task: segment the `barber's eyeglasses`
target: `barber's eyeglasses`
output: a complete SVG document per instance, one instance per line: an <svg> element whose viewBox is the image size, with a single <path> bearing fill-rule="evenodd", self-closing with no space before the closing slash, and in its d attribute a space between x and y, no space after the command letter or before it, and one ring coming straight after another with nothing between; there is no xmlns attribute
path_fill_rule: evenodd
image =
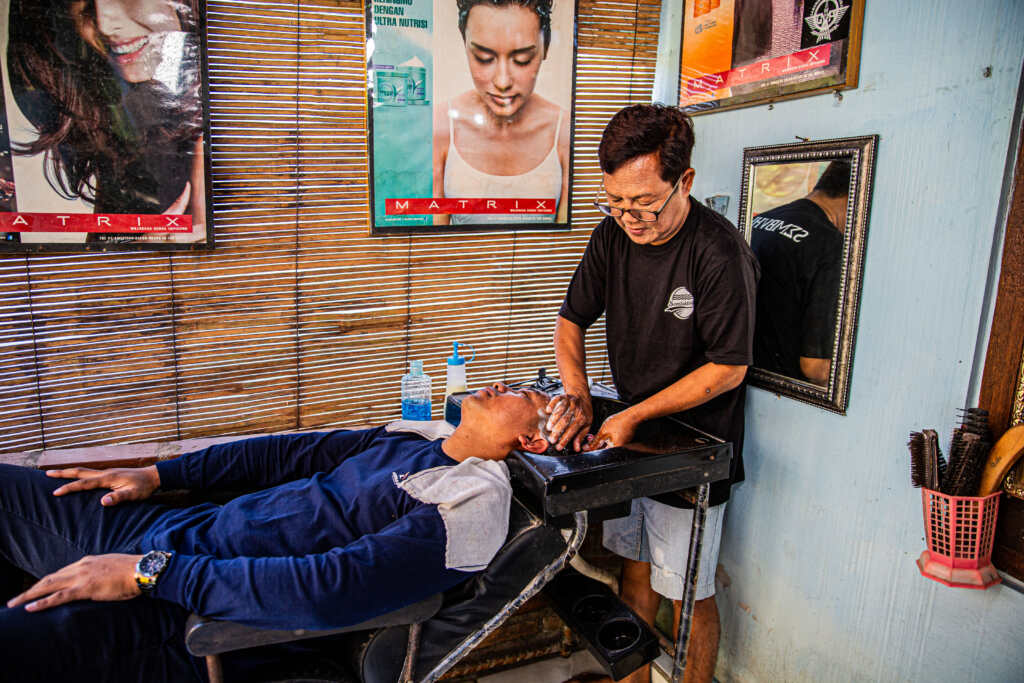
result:
<svg viewBox="0 0 1024 683"><path fill-rule="evenodd" d="M600 202L600 198L604 192L602 186L594 200L593 204L602 214L616 218L628 213L635 219L642 222L656 222L672 197L680 187L681 179L680 178L662 204L657 210L627 209L613 206L607 203Z"/></svg>

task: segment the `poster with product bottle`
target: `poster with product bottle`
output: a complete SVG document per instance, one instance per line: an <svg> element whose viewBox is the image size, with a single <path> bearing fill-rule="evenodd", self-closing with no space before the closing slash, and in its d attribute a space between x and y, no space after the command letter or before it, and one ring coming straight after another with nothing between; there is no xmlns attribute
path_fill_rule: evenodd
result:
<svg viewBox="0 0 1024 683"><path fill-rule="evenodd" d="M570 226L576 0L366 0L367 71L370 166L370 222L372 234L493 229L566 229Z"/></svg>
<svg viewBox="0 0 1024 683"><path fill-rule="evenodd" d="M106 0L98 11L94 3L59 0L0 0L0 212L0 252L52 251L205 249L213 246L210 197L205 32L205 3L201 0Z"/></svg>
<svg viewBox="0 0 1024 683"><path fill-rule="evenodd" d="M699 114L857 87L860 45L865 0L685 0L681 50L679 103L688 113Z"/></svg>

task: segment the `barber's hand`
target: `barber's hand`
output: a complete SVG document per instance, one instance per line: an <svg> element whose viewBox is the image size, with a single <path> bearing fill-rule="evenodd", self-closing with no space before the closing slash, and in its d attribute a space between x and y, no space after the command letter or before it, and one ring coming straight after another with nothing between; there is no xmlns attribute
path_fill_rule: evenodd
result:
<svg viewBox="0 0 1024 683"><path fill-rule="evenodd" d="M142 555L107 554L95 556L87 556L41 579L26 591L8 601L7 608L13 608L24 604L26 611L35 612L77 600L110 601L128 600L142 593L134 579L135 567Z"/></svg>
<svg viewBox="0 0 1024 683"><path fill-rule="evenodd" d="M554 397L550 400L546 408L548 414L547 429L551 434L552 442L558 450L565 449L571 442L574 451L579 451L593 421L593 411L590 396L565 394Z"/></svg>
<svg viewBox="0 0 1024 683"><path fill-rule="evenodd" d="M616 446L621 446L632 441L640 421L633 417L627 409L607 418L596 433L584 446L584 451L591 451Z"/></svg>
<svg viewBox="0 0 1024 683"><path fill-rule="evenodd" d="M103 470L84 468L75 468L46 471L47 476L54 478L76 479L56 489L52 494L59 496L74 492L108 487L112 491L101 498L101 505L110 506L127 501L138 501L149 497L159 486L159 475L155 466L140 468L118 468Z"/></svg>

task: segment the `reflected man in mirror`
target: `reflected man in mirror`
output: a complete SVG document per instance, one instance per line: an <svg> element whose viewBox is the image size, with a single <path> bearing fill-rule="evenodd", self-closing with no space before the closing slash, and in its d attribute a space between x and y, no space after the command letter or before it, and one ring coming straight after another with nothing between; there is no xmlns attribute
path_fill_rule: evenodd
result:
<svg viewBox="0 0 1024 683"><path fill-rule="evenodd" d="M220 444L148 467L105 470L70 469L47 472L0 464L0 558L40 580L13 598L21 586L0 586L9 600L0 610L0 651L4 652L1 679L13 681L205 681L205 665L185 651L185 622L190 612L261 628L326 630L356 624L424 599L459 584L485 568L506 539L511 491L504 457L514 449L542 453L549 445L540 430L549 395L533 390L512 390L498 383L465 399L460 426L453 430L444 423L401 421L377 428L273 435ZM212 492L253 491L224 503L174 507L145 499L161 488ZM268 654L241 651L224 656L227 680L265 680ZM306 644L274 646L277 656L316 655Z"/></svg>
<svg viewBox="0 0 1024 683"><path fill-rule="evenodd" d="M820 385L827 385L831 371L835 337L851 166L849 160L835 160L828 165L811 192L805 197L762 213L752 219L751 246L759 261L762 274L757 291L757 314L754 348L754 366L761 369Z"/></svg>

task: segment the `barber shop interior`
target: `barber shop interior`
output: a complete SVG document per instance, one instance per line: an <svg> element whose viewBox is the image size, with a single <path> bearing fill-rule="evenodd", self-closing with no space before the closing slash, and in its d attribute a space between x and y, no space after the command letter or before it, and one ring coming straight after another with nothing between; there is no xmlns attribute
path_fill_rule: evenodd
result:
<svg viewBox="0 0 1024 683"><path fill-rule="evenodd" d="M1002 0L0 0L0 681L131 683L732 683L904 681L1024 682L1024 2Z"/></svg>

